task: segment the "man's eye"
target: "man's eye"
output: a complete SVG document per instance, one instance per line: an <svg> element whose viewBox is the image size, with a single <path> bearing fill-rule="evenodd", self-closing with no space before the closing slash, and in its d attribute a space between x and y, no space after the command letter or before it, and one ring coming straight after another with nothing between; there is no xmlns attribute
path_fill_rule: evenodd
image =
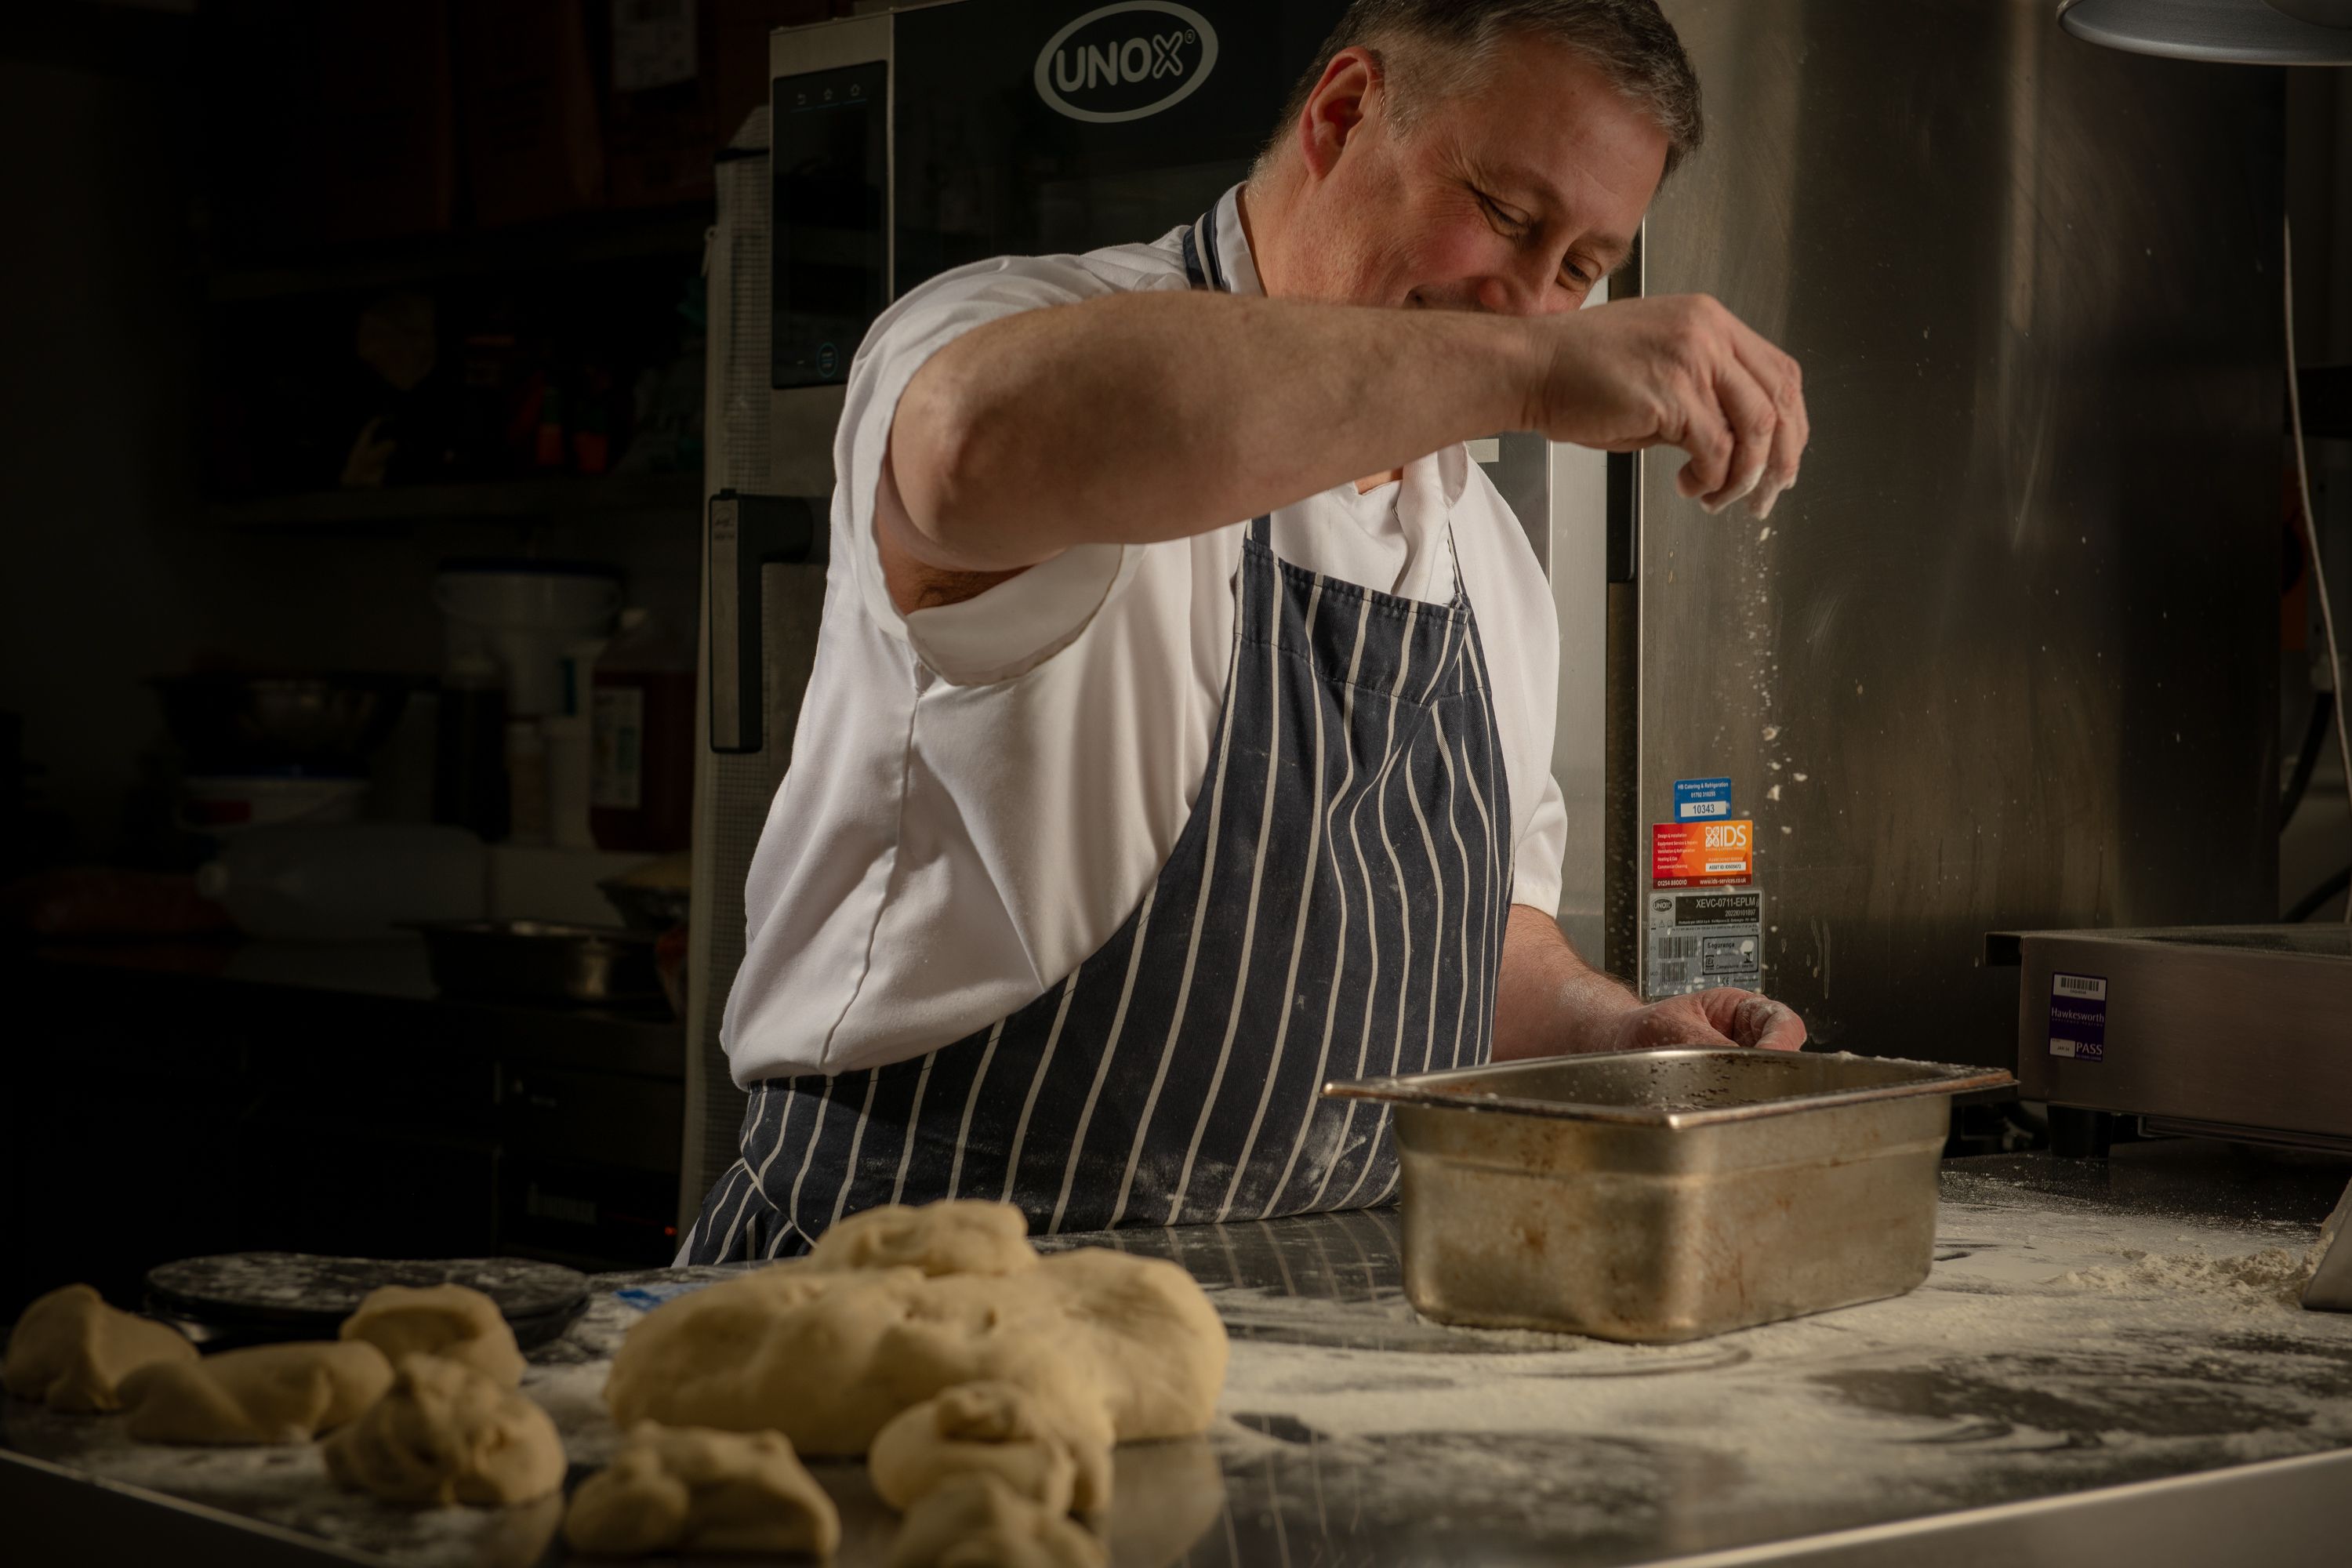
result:
<svg viewBox="0 0 2352 1568"><path fill-rule="evenodd" d="M1514 234L1523 233L1527 227L1525 221L1512 216L1493 198L1483 192L1475 192L1476 198L1491 219L1497 226Z"/></svg>

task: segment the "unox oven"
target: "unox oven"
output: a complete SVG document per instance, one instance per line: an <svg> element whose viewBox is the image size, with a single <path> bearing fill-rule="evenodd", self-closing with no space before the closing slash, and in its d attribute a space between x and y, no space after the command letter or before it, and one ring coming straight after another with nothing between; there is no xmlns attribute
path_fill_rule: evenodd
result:
<svg viewBox="0 0 2352 1568"><path fill-rule="evenodd" d="M1239 179L1271 132L1288 89L1339 17L1340 0L1198 0L1190 5L1147 0L1090 7L1076 0L957 0L780 31L772 35L772 386L780 390L838 384L866 327L892 296L944 269L1001 254L1068 252L1159 237Z"/></svg>

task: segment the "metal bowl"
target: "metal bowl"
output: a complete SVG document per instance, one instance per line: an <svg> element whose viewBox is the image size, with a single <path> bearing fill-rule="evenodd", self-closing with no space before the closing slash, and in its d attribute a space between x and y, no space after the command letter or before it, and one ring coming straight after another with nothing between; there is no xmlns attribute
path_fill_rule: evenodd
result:
<svg viewBox="0 0 2352 1568"><path fill-rule="evenodd" d="M158 694L167 729L196 771L216 772L252 768L348 766L359 763L391 732L417 681L412 677L390 675L258 676L223 672L158 678L151 682Z"/></svg>
<svg viewBox="0 0 2352 1568"><path fill-rule="evenodd" d="M665 995L655 963L656 937L618 928L561 924L523 919L418 922L412 927L424 935L433 980L444 994L455 997L562 1005L642 1006L662 1003Z"/></svg>

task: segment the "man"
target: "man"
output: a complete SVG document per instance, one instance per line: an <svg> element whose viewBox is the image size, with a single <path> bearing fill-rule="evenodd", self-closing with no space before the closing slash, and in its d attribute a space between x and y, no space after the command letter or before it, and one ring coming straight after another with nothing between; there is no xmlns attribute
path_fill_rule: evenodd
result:
<svg viewBox="0 0 2352 1568"><path fill-rule="evenodd" d="M1554 921L1565 826L1551 756L1558 636L1548 590L1517 523L1461 443L1507 428L1613 450L1681 447L1685 496L1763 513L1795 479L1808 431L1796 364L1708 299L1649 299L1579 309L1629 250L1654 189L1699 139L1698 84L1654 0L1357 0L1246 184L1159 243L968 267L915 289L876 324L854 364L837 443L833 558L819 652L793 751L749 879L750 943L723 1031L738 1081L753 1090L739 1163L709 1194L683 1256L703 1262L796 1252L845 1212L956 1194L1016 1202L1037 1231L1237 1218L1370 1205L1394 1193L1397 1165L1383 1115L1318 1098L1325 1080L1550 1053L1685 1043L1796 1048L1805 1030L1785 1007L1732 990L1647 1005L1579 959Z"/></svg>

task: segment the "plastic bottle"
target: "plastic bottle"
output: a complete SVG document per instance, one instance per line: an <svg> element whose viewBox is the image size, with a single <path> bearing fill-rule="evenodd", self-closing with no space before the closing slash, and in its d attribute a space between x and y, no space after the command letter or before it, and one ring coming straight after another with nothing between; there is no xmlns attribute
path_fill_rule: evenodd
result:
<svg viewBox="0 0 2352 1568"><path fill-rule="evenodd" d="M239 931L257 939L289 941L364 941L394 935L406 921L482 919L488 908L488 862L480 839L462 828L419 824L362 823L338 826L257 827L235 837L195 875L198 893L222 905Z"/></svg>

